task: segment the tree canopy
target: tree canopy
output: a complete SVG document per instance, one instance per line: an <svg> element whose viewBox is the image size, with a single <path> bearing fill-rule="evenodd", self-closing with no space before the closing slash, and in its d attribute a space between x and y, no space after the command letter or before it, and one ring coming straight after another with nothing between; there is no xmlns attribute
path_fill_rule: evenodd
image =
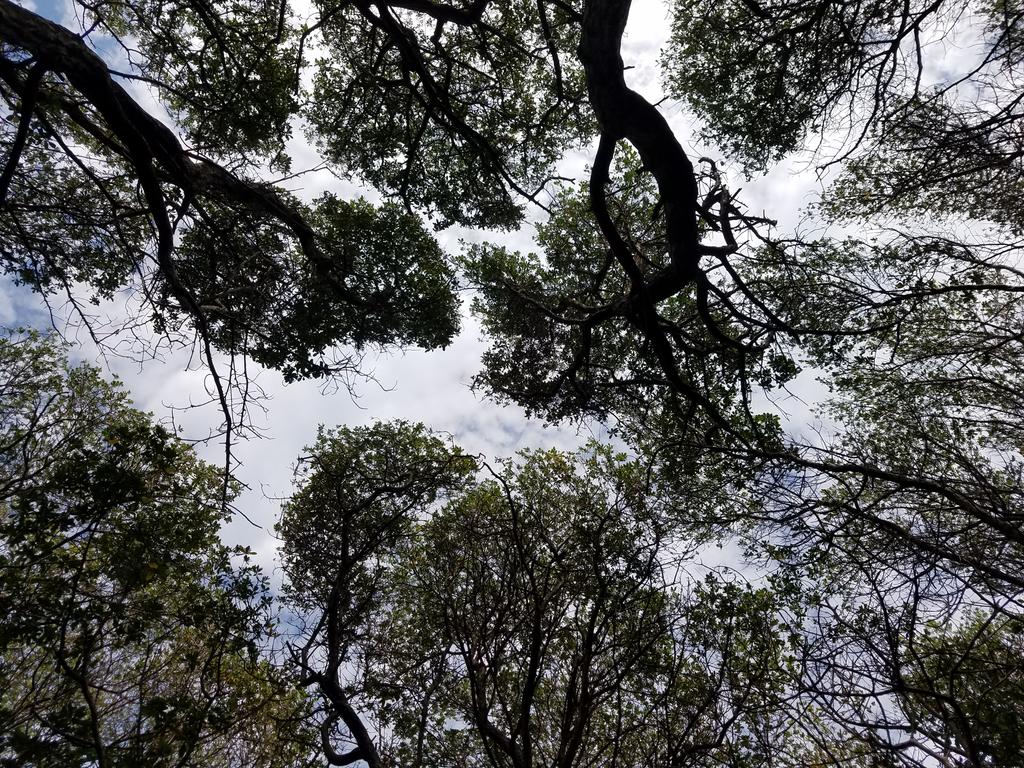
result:
<svg viewBox="0 0 1024 768"><path fill-rule="evenodd" d="M9 0L0 0L0 260L7 274L47 296L64 291L88 323L85 301L135 296L136 321L156 334L194 341L206 361L231 435L234 396L246 397L245 366L223 368L223 354L278 370L289 380L346 374L366 347L444 347L458 331L460 282L489 340L476 389L551 422L606 424L623 453L595 443L577 453L530 452L494 465L417 424L325 428L303 458L278 528L291 629L284 659L256 653L266 596L249 570L233 568L214 535L234 488L86 370L69 368L45 342L8 340L0 350L36 384L12 391L4 453L4 601L11 601L10 653L46 668L2 709L18 736L2 748L81 750L103 765L162 741L160 718L123 736L118 706L149 713L133 664L174 664L227 642L246 708L266 694L271 745L284 709L320 731L315 747L331 765L709 765L1019 766L1024 677L1019 655L1024 587L1024 343L1022 7L1012 1L675 0L660 65L666 94L693 117L705 154L680 139L664 109L631 87L622 53L630 0L360 0L314 3L132 0L74 1L67 26ZM739 183L794 155L816 166L825 189L796 231L747 206ZM291 137L315 147L326 168L371 190L382 202L292 193ZM820 393L811 427L790 423L775 402L794 384L816 380ZM435 232L455 224L491 233L447 254ZM738 552L739 573L697 565L715 542ZM535 251L519 253L499 231L535 223ZM209 606L198 623L178 626L177 601ZM41 717L64 685L79 708ZM202 744L242 744L248 737L226 725ZM204 705L188 703L193 735L210 726ZM586 152L589 168L577 179L564 157ZM206 684L175 675L182 701ZM199 746L176 746L178 762L198 761ZM307 695L275 693L282 674Z"/></svg>
<svg viewBox="0 0 1024 768"><path fill-rule="evenodd" d="M6 765L286 766L305 753L305 701L260 654L274 627L266 584L243 552L220 543L222 478L216 468L197 460L191 449L127 404L123 391L101 379L96 369L69 365L56 343L31 335L0 338L0 456L0 666L5 684L0 696L0 759Z"/></svg>
<svg viewBox="0 0 1024 768"><path fill-rule="evenodd" d="M361 759L369 765L592 765L757 764L786 750L785 721L779 715L793 680L795 638L776 617L796 603L793 588L755 589L711 574L690 584L676 574L689 552L680 551L675 522L639 464L594 443L574 456L553 451L527 453L471 482L466 476L474 461L410 424L385 425L325 434L312 449L296 495L285 509L281 524L289 599L314 611L294 659L307 683L318 685L329 704L323 728L325 752L333 765ZM380 482L379 468L390 465L410 469L415 477ZM387 734L371 743L368 733Z"/></svg>

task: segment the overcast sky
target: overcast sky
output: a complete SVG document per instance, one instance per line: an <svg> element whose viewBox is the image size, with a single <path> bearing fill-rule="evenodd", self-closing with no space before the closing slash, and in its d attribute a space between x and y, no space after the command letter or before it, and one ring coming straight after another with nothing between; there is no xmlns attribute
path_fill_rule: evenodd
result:
<svg viewBox="0 0 1024 768"><path fill-rule="evenodd" d="M509 456L522 449L536 447L573 448L591 436L602 437L600 428L550 427L526 418L519 408L497 406L469 390L486 346L476 322L466 315L460 336L446 350L427 353L415 349L388 355L368 355L362 367L377 380L357 383L355 400L346 389L325 392L321 383L305 382L286 386L274 371L257 372L257 382L267 394L266 413L253 417L265 437L236 444L237 475L249 487L237 504L252 522L237 517L223 532L226 541L248 545L258 552L260 562L273 574L275 545L273 530L281 499L289 493L295 460L315 436L317 425L360 425L392 418L420 421L437 430L449 432L466 450L493 458ZM200 438L221 422L219 410L213 405L188 409L189 404L208 401L206 373L185 351L142 364L112 356L100 359L85 333L70 337L77 343L76 356L99 365L123 381L137 406L164 421L173 415L185 438ZM656 61L670 27L664 5L657 0L635 1L623 47L628 82L653 103L663 99ZM732 177L732 186L744 186L743 199L753 211L766 210L784 229L794 227L819 186L806 161L792 161L775 168L763 179L750 183ZM47 327L51 314L37 297L5 281L0 283L0 325ZM303 175L289 186L306 200L330 189L347 198L361 193L372 200L377 196L340 182L326 172ZM694 158L710 151L692 143L690 119L675 102L662 103L662 110ZM296 168L315 167L319 160L298 131L289 146ZM461 240L487 240L489 234L451 228L438 235L443 247L457 254ZM529 251L532 243L532 224L517 233L489 235L508 246ZM807 407L793 398L782 405L796 430L807 421ZM565 170L578 175L584 172L590 155L580 153L564 159ZM200 454L214 462L223 460L221 444L199 445ZM814 388L813 377L806 377L792 388L807 398ZM135 92L165 121L154 101L137 88ZM97 311L116 316L123 308L113 305ZM61 306L52 306L60 325Z"/></svg>

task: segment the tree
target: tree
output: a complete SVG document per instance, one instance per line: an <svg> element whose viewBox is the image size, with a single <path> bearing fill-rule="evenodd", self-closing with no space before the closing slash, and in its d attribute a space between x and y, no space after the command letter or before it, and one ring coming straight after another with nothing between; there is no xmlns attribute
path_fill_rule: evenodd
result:
<svg viewBox="0 0 1024 768"><path fill-rule="evenodd" d="M242 553L220 543L222 481L216 469L196 459L191 449L129 405L121 389L102 380L95 368L70 366L61 347L39 335L10 335L0 338L0 446L0 667L6 684L0 695L0 760L6 765L119 765L293 766L307 755L304 732L305 702L261 654L273 626L265 583L255 567L236 563Z"/></svg>
<svg viewBox="0 0 1024 768"><path fill-rule="evenodd" d="M283 510L278 530L282 540L282 558L287 578L284 591L287 600L307 618L290 656L302 686L316 686L327 704L321 727L321 747L331 765L346 765L362 759L372 766L381 764L376 739L357 708L373 703L382 683L374 676L366 680L359 661L370 667L376 654L390 652L386 643L378 647L372 636L380 631L381 614L389 600L387 585L393 565L391 553L405 546L417 519L426 515L438 497L462 485L475 463L420 426L399 423L321 433L298 469L299 490ZM339 724L347 730L350 743L339 752L333 733Z"/></svg>
<svg viewBox="0 0 1024 768"><path fill-rule="evenodd" d="M886 599L862 604L859 611L838 612L827 637L820 638L808 654L808 689L822 712L827 713L826 722L840 723L875 755L888 755L893 765L1020 765L1020 675L1018 622L1000 609L959 618L939 613L928 600L911 597L903 609Z"/></svg>
<svg viewBox="0 0 1024 768"><path fill-rule="evenodd" d="M357 351L368 345L416 344L429 348L447 345L458 327L452 271L438 245L417 219L393 204L377 206L327 195L308 205L254 175L264 164L283 172L289 165L283 149L297 101L295 33L284 5L181 6L162 2L83 6L83 36L9 1L0 7L0 95L12 116L1 125L5 159L0 179L0 237L3 271L44 294L65 290L85 324L90 324L77 284L84 283L96 301L133 289L158 333L174 338L195 331L231 434L235 384L240 386L244 414L246 389L232 365L222 377L213 350L256 360L292 379L358 372ZM146 110L120 83L143 82L157 89L183 130L187 143ZM130 73L113 70L90 45L101 32L123 50ZM137 61L131 35L147 53ZM338 352L343 343L357 352Z"/></svg>
<svg viewBox="0 0 1024 768"><path fill-rule="evenodd" d="M838 160L849 160L828 198L833 216L870 216L893 212L954 213L1001 224L1020 235L1020 209L1009 200L1021 183L1019 68L1021 64L1021 8L1016 3L970 1L912 3L742 2L721 3L697 2L677 5L671 43L664 57L669 88L707 122L706 136L726 145L753 168L800 147L808 135L836 128L847 136ZM936 58L944 45L956 51L936 70Z"/></svg>
<svg viewBox="0 0 1024 768"><path fill-rule="evenodd" d="M642 466L595 444L575 456L554 451L527 453L488 476L473 478L474 462L417 427L400 423L323 433L305 461L297 495L285 506L281 524L289 598L308 612L293 657L307 683L319 686L325 702L324 749L330 764L535 766L761 764L791 752L784 719L797 637L781 615L800 606L795 584L757 590L712 573L695 582L678 578L678 559L688 556Z"/></svg>
<svg viewBox="0 0 1024 768"><path fill-rule="evenodd" d="M1009 766L1021 765L1024 749L1019 724L1024 705L1021 687L1021 628L1017 619L1007 619L998 613L975 616L953 631L930 628L920 637L901 674L901 689L909 719L923 730L931 732L933 741L943 744L953 761L986 763Z"/></svg>

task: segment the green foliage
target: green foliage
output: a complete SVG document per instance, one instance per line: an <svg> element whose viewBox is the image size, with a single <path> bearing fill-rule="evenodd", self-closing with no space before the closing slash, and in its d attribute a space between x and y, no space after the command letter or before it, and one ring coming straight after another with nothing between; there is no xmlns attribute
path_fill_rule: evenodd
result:
<svg viewBox="0 0 1024 768"><path fill-rule="evenodd" d="M343 343L358 350L367 346L416 345L429 349L447 345L457 332L459 319L454 272L434 239L417 218L388 203L378 208L361 199L349 202L328 194L316 200L308 212L328 267L314 263L270 221L245 211L224 209L216 227L200 224L186 234L179 249L179 275L194 291L198 304L208 312L214 342L225 351L245 350L260 364L281 371L287 380L327 376L352 366L347 356L338 354L335 347Z"/></svg>
<svg viewBox="0 0 1024 768"><path fill-rule="evenodd" d="M80 283L88 285L94 299L108 299L131 280L131 273L143 258L148 238L145 218L132 209L133 179L121 169L111 169L99 176L108 191L108 196L97 197L92 184L55 153L54 143L39 135L40 146L31 145L26 151L27 159L39 172L15 176L9 193L10 199L0 217L0 271L44 294L61 293Z"/></svg>
<svg viewBox="0 0 1024 768"><path fill-rule="evenodd" d="M851 159L823 199L819 211L833 219L843 221L886 214L909 215L936 214L953 217L957 221L977 220L1000 225L1017 237L1024 233L1024 216L1017 202L1024 188L1024 173L1017 158L1018 127L1012 119L990 113L992 108L966 106L939 90L909 101L901 107L903 118L879 133L874 150Z"/></svg>
<svg viewBox="0 0 1024 768"><path fill-rule="evenodd" d="M474 468L474 461L455 450L424 427L403 422L379 422L370 427L320 430L317 441L300 461L296 476L298 490L284 508L277 528L282 540L281 558L289 581L286 591L292 601L305 608L323 608L336 586L335 570L341 568L346 575L346 589L353 590L358 582L362 599L352 598L352 605L369 608L377 574L372 564L402 545L416 519L424 517L442 494L459 487Z"/></svg>
<svg viewBox="0 0 1024 768"><path fill-rule="evenodd" d="M492 340L475 383L502 400L514 401L532 413L554 420L658 410L663 377L660 358L644 335L643 324L623 309L632 289L592 217L587 186L564 189L553 203L550 219L537 226L537 242L543 253L517 254L495 244L469 246L462 260L468 279L478 290L472 306ZM737 365L736 348L724 346L702 318L695 285L685 285L659 306L659 318L677 349L679 376L728 414L740 404L741 374L764 386L781 386L797 372L793 363L770 338L743 339L745 329L714 302L711 310L720 333L749 343L742 368ZM668 256L653 178L642 167L636 153L625 152L614 169L611 215L630 247L638 270L654 277L668 269Z"/></svg>
<svg viewBox="0 0 1024 768"><path fill-rule="evenodd" d="M69 365L60 346L39 335L0 337L1 392L0 425L0 664L6 684L0 699L0 756L19 765L89 764L128 765L291 765L304 751L300 721L305 704L257 654L272 628L266 585L255 567L234 562L246 552L221 545L217 531L225 516L221 473L197 459L191 449L129 405L121 388L103 381L94 368Z"/></svg>
<svg viewBox="0 0 1024 768"><path fill-rule="evenodd" d="M826 146L842 141L846 151L839 153L843 171L823 210L837 218L928 212L992 220L1020 232L1019 212L1012 202L1020 193L1016 72L1021 60L1021 14L1014 3L960 1L953 3L820 2L813 0L674 3L672 37L662 59L666 87L702 120L702 138L721 146L752 170L759 170L801 148L807 138L821 138ZM937 40L952 50L966 49L962 55L950 56L932 49Z"/></svg>
<svg viewBox="0 0 1024 768"><path fill-rule="evenodd" d="M318 667L315 654L305 652L300 659L306 678L319 681L330 707L342 701L378 728L380 765L476 764L490 754L534 764L586 765L627 754L631 764L668 764L686 754L698 765L757 765L785 743L776 711L791 679L795 643L781 608L799 602L796 591L751 589L710 574L687 593L671 580L672 564L687 544L673 534L674 520L641 465L596 444L575 455L549 451L525 453L489 477L453 485L448 474L417 473L428 486L411 485L404 477L407 466L433 466L444 444L402 423L326 433L313 448L298 494L286 505L281 525L290 600L313 613L305 620L307 649L319 643L338 663ZM440 492L450 499L427 518L418 512ZM347 718L332 738L343 745L355 728Z"/></svg>
<svg viewBox="0 0 1024 768"><path fill-rule="evenodd" d="M468 247L461 265L475 290L474 307L492 341L477 386L551 420L602 418L636 453L635 461L595 445L575 454L532 451L494 470L422 427L401 423L323 431L299 465L296 493L281 515L282 561L298 633L289 646L295 679L323 697L313 709L254 654L270 631L263 582L215 538L233 488L87 369L72 368L46 343L12 340L0 349L14 370L3 429L2 664L16 682L0 698L11 737L1 748L26 762L289 764L304 756L302 723L320 727L322 752L331 764L460 765L958 765L1016 765L1024 466L1019 237L1021 8L1016 0L904 3L786 0L675 3L664 81L703 123L702 133L751 170L765 168L818 136L839 142L839 174L816 213L845 224L900 222L884 239L781 239L728 187L724 163L689 159L659 111L621 81L621 39L628 2L387 2L317 3L301 24L286 4L194 1L90 4L82 37L0 0L5 199L0 202L2 270L47 294L85 282L96 300L138 287L160 332L199 330L201 340L297 379L351 372L360 349L404 344L443 347L458 329L455 271L421 221L505 228L521 223L527 199L552 203L530 254L492 242ZM283 146L300 117L331 169L394 200L378 206L326 196L309 203L256 178L260 169L286 170ZM766 573L756 586L695 568L706 546L734 535ZM784 424L777 399L806 366L828 391L817 422ZM590 182L546 195L564 152L601 135ZM130 76L147 84L185 132L186 147L118 84ZM115 74L92 53L109 44L102 31L129 50L131 74ZM976 59L934 59L935 42L955 48L969 26ZM975 237L960 225L983 219L994 236Z"/></svg>
<svg viewBox="0 0 1024 768"><path fill-rule="evenodd" d="M285 3L256 0L232 0L214 5L193 0L123 0L97 7L93 13L117 35L134 37L143 57L134 63L153 81L167 86L160 89L172 114L187 132L189 140L199 152L235 159L253 152L287 163L280 155L291 132L291 118L297 108L295 32L290 10Z"/></svg>
<svg viewBox="0 0 1024 768"><path fill-rule="evenodd" d="M704 138L726 146L729 152L744 159L750 169L760 170L799 147L809 131L820 131L833 110L859 87L859 68L866 65L871 39L885 40L893 35L899 9L890 3L874 2L861 4L782 0L763 3L719 2L674 2L672 36L663 57L666 88L684 101L704 123Z"/></svg>
<svg viewBox="0 0 1024 768"><path fill-rule="evenodd" d="M1024 713L1024 667L1021 660L1024 647L1024 628L1019 620L996 615L978 615L956 627L943 630L927 626L903 672L901 694L904 707L911 711L913 719L937 741L951 743L958 751L979 754L983 763L1014 768L1024 765L1024 738L1020 726Z"/></svg>
<svg viewBox="0 0 1024 768"><path fill-rule="evenodd" d="M578 61L564 56L559 72L539 53L552 45L569 52L577 47L577 27L561 7L544 8L547 31L532 7L510 0L485 3L480 23L444 25L426 17L414 17L401 27L387 13L380 19L359 3L341 10L323 3L325 55L317 60L312 92L305 108L323 153L343 169L435 218L439 228L453 223L500 228L516 227L524 213L517 193L533 193L545 183L565 149L583 141L592 122L581 109L583 82Z"/></svg>
<svg viewBox="0 0 1024 768"><path fill-rule="evenodd" d="M4 182L0 211L0 269L45 295L65 294L84 322L88 316L80 302L138 296L139 322L152 321L159 333L191 341L195 330L208 359L207 343L228 355L244 355L293 379L358 373L358 358L363 346L446 346L457 331L458 308L452 267L416 214L432 207L432 197L453 191L470 218L499 219L506 214L482 213L452 179L442 180L416 204L372 206L362 200L342 201L329 194L306 206L288 192L259 178L268 169L283 172L290 165L283 149L298 114L305 69L298 53L305 39L286 4L255 2L183 3L145 0L87 6L82 36L7 1L1 8L6 32L0 60L0 97L9 116L0 122ZM182 129L187 145L143 107L142 92L122 87L123 81L149 89ZM128 56L125 73L111 68L102 57L113 43L120 43ZM478 183L481 190L508 175L492 162L496 171ZM541 156L528 147L524 166L532 169ZM472 159L488 153L480 142L472 143ZM524 104L532 91L523 83ZM557 149L544 153L549 165ZM541 120L532 111L524 120Z"/></svg>

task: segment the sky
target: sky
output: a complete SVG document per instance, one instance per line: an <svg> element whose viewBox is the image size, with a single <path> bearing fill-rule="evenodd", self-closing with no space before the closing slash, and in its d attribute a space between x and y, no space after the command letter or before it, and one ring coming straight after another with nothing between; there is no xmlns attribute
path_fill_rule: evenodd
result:
<svg viewBox="0 0 1024 768"><path fill-rule="evenodd" d="M247 488L235 505L242 511L221 531L225 542L250 546L274 583L279 577L275 557L277 542L272 529L283 499L289 494L296 459L315 438L318 425L367 425L375 420L406 419L451 435L465 450L492 458L507 457L522 449L554 447L571 450L593 437L606 437L601 426L548 425L527 418L518 407L497 405L469 388L487 344L477 323L465 310L461 333L449 348L428 353L414 349L388 354L369 354L361 367L375 379L357 383L353 394L343 387L325 390L321 382L304 382L286 385L275 371L256 371L256 381L268 397L253 418L263 437L238 442L234 447L237 475ZM213 403L192 409L188 405L209 401L207 372L184 350L139 364L128 357L100 356L86 333L67 331L76 359L96 364L121 380L139 409L153 413L158 420L173 420L183 438L202 439L220 424L221 414ZM657 60L669 31L668 9L660 0L636 0L622 48L629 84L653 103L663 100ZM795 227L820 186L808 160L793 159L774 168L763 178L743 185L743 198L752 211L767 210L783 230ZM51 309L58 328L64 328L59 301L49 309L35 296L7 281L0 282L0 325L45 327L51 324ZM438 233L440 244L453 254L461 250L460 242L496 238L508 247L529 250L532 246L532 223L516 233L489 234L454 228ZM308 200L328 189L346 198L361 194L372 200L380 198L321 171L300 176L289 188ZM790 386L793 395L778 404L794 430L812 422L807 404L815 399L817 383L808 375ZM713 152L693 143L692 121L677 103L666 101L660 107L694 158ZM295 169L318 166L317 155L297 130L288 147ZM563 170L581 176L590 160L589 153L581 152L565 158ZM221 464L224 446L213 441L196 447L202 457ZM150 94L136 86L133 92L161 119L171 122ZM96 310L115 319L126 311L123 301ZM56 4L40 6L46 14L60 19ZM738 176L731 186L742 184Z"/></svg>

